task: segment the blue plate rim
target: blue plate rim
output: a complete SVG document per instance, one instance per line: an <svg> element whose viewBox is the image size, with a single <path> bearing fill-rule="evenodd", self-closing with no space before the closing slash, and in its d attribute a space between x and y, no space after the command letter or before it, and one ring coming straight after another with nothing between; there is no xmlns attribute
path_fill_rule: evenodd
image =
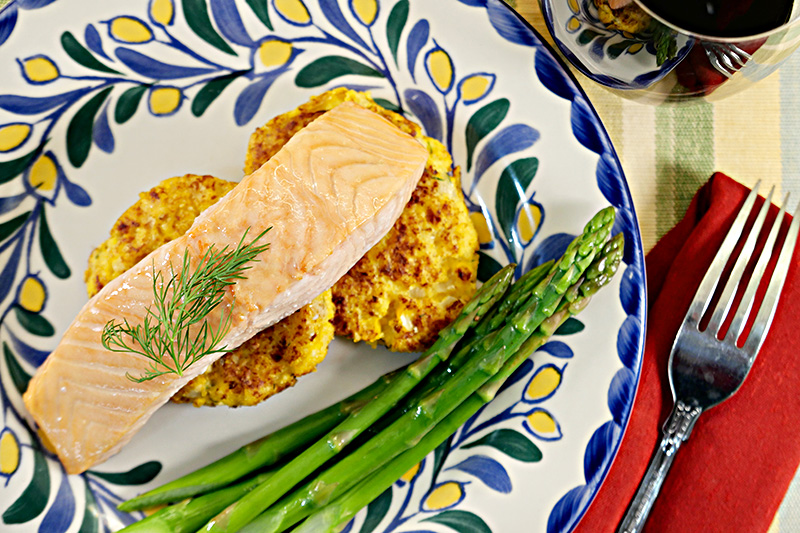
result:
<svg viewBox="0 0 800 533"><path fill-rule="evenodd" d="M636 232L636 255L633 265L640 265L641 281L641 334L637 348L636 375L636 386L622 424L622 429L613 451L613 458L607 462L603 470L600 482L593 489L591 495L573 519L571 525L564 533L573 531L594 501L616 458L628 428L634 405L638 396L644 351L645 335L647 324L648 295L644 253L641 231L629 186L619 157L599 114L567 64L559 55L553 46L518 12L502 0L488 0L500 3L514 15L534 37L543 50L547 51L556 62L572 85L571 89L583 99L595 118L601 132L607 141L607 148L619 168L623 191L630 204L630 211ZM551 17L547 17L547 0L540 0L538 4L542 10L548 30L556 43L563 47L555 36L551 23Z"/></svg>

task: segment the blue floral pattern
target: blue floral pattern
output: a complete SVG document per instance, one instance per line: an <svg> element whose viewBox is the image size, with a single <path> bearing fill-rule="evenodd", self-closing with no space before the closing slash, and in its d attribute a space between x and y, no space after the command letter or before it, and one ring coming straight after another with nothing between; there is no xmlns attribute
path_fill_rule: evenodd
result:
<svg viewBox="0 0 800 533"><path fill-rule="evenodd" d="M93 187L81 180L88 163L117 155L125 128L137 121L203 120L212 111L224 111L236 127L252 127L278 85L319 91L342 85L361 90L376 90L379 104L413 117L430 136L444 143L462 169L465 198L481 239L480 279L485 279L505 263L517 263L517 275L560 254L573 236L567 233L542 234L549 207L536 184L542 154L536 150L545 140L534 122L518 119L517 103L502 90L503 70L495 64L466 61L445 32L408 0L180 0L149 0L108 18L97 18L62 31L59 50L14 56L15 74L27 90L0 94L0 186L6 184L0 198L0 322L4 364L0 472L6 486L22 486L1 515L5 524L28 524L44 532L60 533L80 522L80 531L107 531L140 518L117 511L115 505L132 494L130 488L151 482L163 468L160 462L149 459L123 472L92 471L70 478L26 421L20 398L34 369L42 364L57 340L55 283L74 279L74 269L49 222L55 210L96 208ZM514 465L543 462L542 444L560 442L569 429L559 421L563 413L549 406L570 374L574 352L565 335L580 334L584 325L575 319L511 377L492 408L484 408L345 529L392 531L435 524L459 531L490 531L491 518L469 508L470 494L486 490L505 495L514 493ZM609 387L609 406L613 418L597 428L585 451L586 483L562 496L550 513L548 532L570 531L584 511L617 450L638 381L644 317L643 261L635 216L619 163L594 111L582 93L535 33L499 0L452 0L452 8L485 12L485 20L506 46L533 50L535 78L550 93L569 102L571 132L581 146L597 157L596 184L604 199L618 209L616 229L625 233L627 245L620 303L627 317L617 336L621 368ZM16 1L0 13L0 44L11 49L20 12L46 6L53 1Z"/></svg>

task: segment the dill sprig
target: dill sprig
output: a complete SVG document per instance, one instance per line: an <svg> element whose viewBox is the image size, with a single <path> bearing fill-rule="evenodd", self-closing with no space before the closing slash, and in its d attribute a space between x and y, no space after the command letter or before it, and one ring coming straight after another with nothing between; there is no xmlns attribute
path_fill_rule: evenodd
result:
<svg viewBox="0 0 800 533"><path fill-rule="evenodd" d="M164 274L154 268L153 284L154 302L147 308L141 324L131 325L126 318L121 323L111 319L104 327L101 338L104 347L113 352L130 352L144 356L150 361L148 370L139 377L126 374L129 380L139 383L170 373L180 376L193 364L207 355L229 351L226 346L218 346L230 329L235 296L228 310L224 311L217 327L212 327L205 318L223 301L226 287L235 284L236 280L245 279L243 272L251 268L250 261L257 261L256 256L268 248L269 244L254 245L272 228L268 228L245 246L246 231L234 251L228 251L228 245L217 251L213 245L207 249L196 268L192 271L188 249L184 252L181 269L178 273L172 263L169 268L169 279L165 281Z"/></svg>

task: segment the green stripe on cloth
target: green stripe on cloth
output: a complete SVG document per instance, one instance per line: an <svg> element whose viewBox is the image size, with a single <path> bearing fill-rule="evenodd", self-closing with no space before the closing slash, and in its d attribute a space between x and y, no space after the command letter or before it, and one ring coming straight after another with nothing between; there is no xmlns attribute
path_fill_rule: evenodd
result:
<svg viewBox="0 0 800 533"><path fill-rule="evenodd" d="M709 177L714 169L714 140L713 105L708 103L691 103L689 104L663 104L656 109L656 171L657 189L656 198L659 208L656 225L658 234L663 235L681 218L695 192ZM691 123L691 128L679 127Z"/></svg>

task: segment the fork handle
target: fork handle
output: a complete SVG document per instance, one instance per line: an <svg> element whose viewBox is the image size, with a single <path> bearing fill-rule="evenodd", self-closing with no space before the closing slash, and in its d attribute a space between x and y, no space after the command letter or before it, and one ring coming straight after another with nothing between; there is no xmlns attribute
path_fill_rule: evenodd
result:
<svg viewBox="0 0 800 533"><path fill-rule="evenodd" d="M687 440L696 421L703 410L698 407L692 407L678 400L664 425L662 439L653 456L643 479L618 529L618 533L637 533L641 532L673 461L675 456L683 441Z"/></svg>

